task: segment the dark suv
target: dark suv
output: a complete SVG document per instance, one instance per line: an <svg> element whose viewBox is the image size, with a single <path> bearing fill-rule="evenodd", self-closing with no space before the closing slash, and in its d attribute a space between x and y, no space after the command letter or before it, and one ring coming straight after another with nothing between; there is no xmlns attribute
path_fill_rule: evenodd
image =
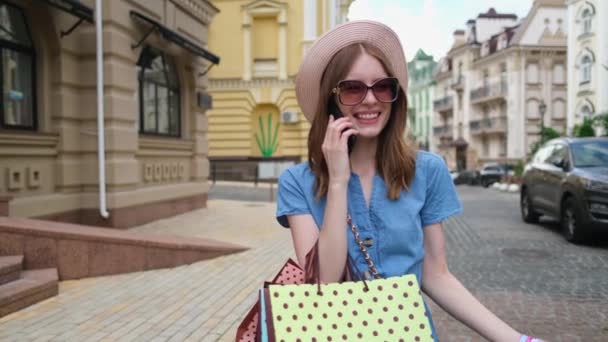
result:
<svg viewBox="0 0 608 342"><path fill-rule="evenodd" d="M525 168L521 190L520 204L522 217L525 222L536 223L541 215L546 215L559 218L563 233L567 240L573 242L581 242L594 229L608 229L608 138L559 138L550 141L540 148L531 161Z"/></svg>

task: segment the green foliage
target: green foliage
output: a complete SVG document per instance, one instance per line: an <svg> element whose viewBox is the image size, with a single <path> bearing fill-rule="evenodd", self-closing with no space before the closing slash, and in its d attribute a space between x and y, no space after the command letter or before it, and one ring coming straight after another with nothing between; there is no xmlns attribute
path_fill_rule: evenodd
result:
<svg viewBox="0 0 608 342"><path fill-rule="evenodd" d="M608 112L605 112L605 113L597 115L594 119L595 120L595 124L603 129L603 136L608 136Z"/></svg>
<svg viewBox="0 0 608 342"><path fill-rule="evenodd" d="M261 153L263 157L271 157L276 151L278 147L278 138L279 122L274 127L274 132L272 132L272 113L268 113L267 118L267 131L264 126L262 116L259 117L259 125L261 134L261 138L256 132L255 137L256 141Z"/></svg>
<svg viewBox="0 0 608 342"><path fill-rule="evenodd" d="M534 155L543 144L553 139L560 137L561 135L559 132L554 129L550 127L543 127L543 129L541 133L541 137L540 141L538 141L532 144L530 148L530 156Z"/></svg>
<svg viewBox="0 0 608 342"><path fill-rule="evenodd" d="M584 118L583 122L580 124L575 125L573 129L573 136L576 137L592 137L596 136L594 126L595 120L590 118Z"/></svg>
<svg viewBox="0 0 608 342"><path fill-rule="evenodd" d="M515 176L520 177L523 175L524 167L524 161L522 160L520 160L514 165L513 170Z"/></svg>

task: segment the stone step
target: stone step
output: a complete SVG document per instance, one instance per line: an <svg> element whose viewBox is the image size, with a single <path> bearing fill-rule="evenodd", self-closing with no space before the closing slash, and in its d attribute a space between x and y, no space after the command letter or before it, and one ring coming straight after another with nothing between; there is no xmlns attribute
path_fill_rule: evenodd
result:
<svg viewBox="0 0 608 342"><path fill-rule="evenodd" d="M0 256L0 285L3 285L18 279L23 265L23 255L17 256Z"/></svg>
<svg viewBox="0 0 608 342"><path fill-rule="evenodd" d="M0 286L0 318L11 313L17 311L58 294L58 273L56 268L47 269L22 271L20 275L20 278L9 283Z"/></svg>

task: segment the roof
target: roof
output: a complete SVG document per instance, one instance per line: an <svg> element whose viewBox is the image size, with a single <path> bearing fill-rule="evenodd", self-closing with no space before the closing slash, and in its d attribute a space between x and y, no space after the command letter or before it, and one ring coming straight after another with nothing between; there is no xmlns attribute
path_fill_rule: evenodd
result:
<svg viewBox="0 0 608 342"><path fill-rule="evenodd" d="M487 13L480 13L477 18L481 18L502 19L517 19L517 15L510 13L509 14L505 13L498 13L494 8L490 8Z"/></svg>

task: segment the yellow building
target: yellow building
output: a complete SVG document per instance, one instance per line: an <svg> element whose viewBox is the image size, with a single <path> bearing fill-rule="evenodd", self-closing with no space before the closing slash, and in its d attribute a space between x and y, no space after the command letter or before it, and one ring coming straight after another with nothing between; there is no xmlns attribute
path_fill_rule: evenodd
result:
<svg viewBox="0 0 608 342"><path fill-rule="evenodd" d="M210 89L213 99L213 109L209 111L209 154L211 162L233 159L253 159L264 156L293 158L298 160L307 156L307 135L310 126L298 107L295 94L295 77L304 54L318 36L332 27L346 21L348 9L353 0L294 0L284 1L262 0L212 0L212 4L220 10L209 30L209 49L222 57L222 63L210 70Z"/></svg>

